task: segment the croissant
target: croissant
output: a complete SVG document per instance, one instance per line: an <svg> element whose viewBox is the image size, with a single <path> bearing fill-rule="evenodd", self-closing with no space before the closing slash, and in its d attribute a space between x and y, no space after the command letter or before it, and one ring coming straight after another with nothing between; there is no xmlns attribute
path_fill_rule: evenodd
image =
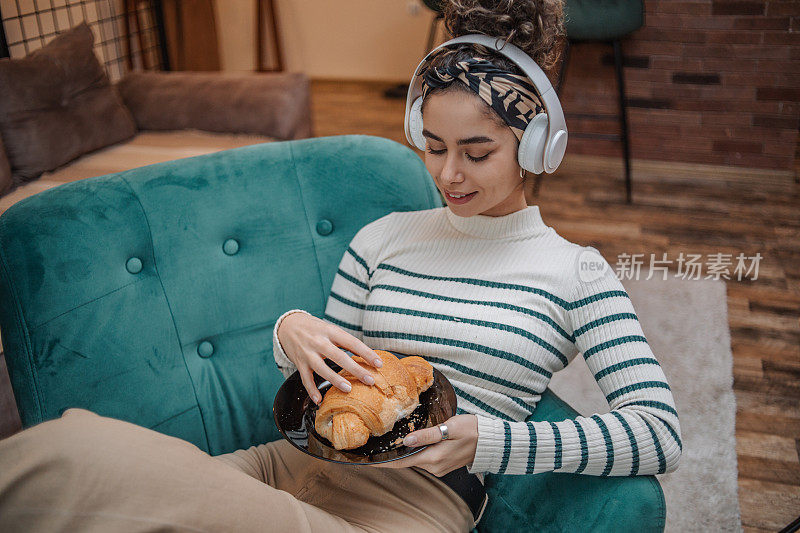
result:
<svg viewBox="0 0 800 533"><path fill-rule="evenodd" d="M432 365L420 356L410 356L400 359L388 351L374 350L383 361L383 366L377 369L359 356L352 356L353 361L369 371L376 383L371 386L365 384L346 369L338 373L349 381L353 387L348 394L333 386L327 390L318 408L314 424L316 432L331 442L336 450L357 448L365 444L370 437L382 435L391 430L397 421L407 416L419 406L419 394L431 386L434 379Z"/></svg>

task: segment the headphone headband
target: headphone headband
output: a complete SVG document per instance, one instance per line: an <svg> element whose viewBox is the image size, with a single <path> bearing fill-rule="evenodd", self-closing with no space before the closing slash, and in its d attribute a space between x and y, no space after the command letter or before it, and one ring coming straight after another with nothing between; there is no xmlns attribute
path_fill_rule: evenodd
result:
<svg viewBox="0 0 800 533"><path fill-rule="evenodd" d="M422 94L422 80L419 76L419 70L428 58L437 51L445 47L465 43L482 45L514 62L532 82L536 88L542 101L549 123L545 146L549 147L559 145L565 146L567 131L563 111L557 96L546 74L532 58L522 50L513 44L500 39L481 34L469 34L454 38L432 49L419 63L412 76L407 95L405 129L405 135L410 145L416 146L411 134L409 116L412 105ZM563 154L563 150L553 168L557 167ZM502 47L498 47L497 41L503 42ZM554 143L556 137L560 138Z"/></svg>

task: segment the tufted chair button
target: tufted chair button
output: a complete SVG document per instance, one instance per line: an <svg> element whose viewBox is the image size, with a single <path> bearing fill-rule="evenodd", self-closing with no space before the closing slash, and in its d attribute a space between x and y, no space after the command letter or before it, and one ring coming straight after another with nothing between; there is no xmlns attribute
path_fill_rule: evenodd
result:
<svg viewBox="0 0 800 533"><path fill-rule="evenodd" d="M137 257L131 257L126 263L126 268L130 274L135 274L139 273L142 269L142 264L141 260Z"/></svg>
<svg viewBox="0 0 800 533"><path fill-rule="evenodd" d="M210 357L213 353L214 349L212 344L208 341L204 341L199 344L197 351L199 355L204 358Z"/></svg>
<svg viewBox="0 0 800 533"><path fill-rule="evenodd" d="M333 226L330 220L326 219L323 219L318 222L316 226L317 232L321 235L327 235L331 233L333 229Z"/></svg>
<svg viewBox="0 0 800 533"><path fill-rule="evenodd" d="M225 241L223 245L223 250L225 254L229 255L233 255L237 253L239 249L239 244L237 240L230 238Z"/></svg>

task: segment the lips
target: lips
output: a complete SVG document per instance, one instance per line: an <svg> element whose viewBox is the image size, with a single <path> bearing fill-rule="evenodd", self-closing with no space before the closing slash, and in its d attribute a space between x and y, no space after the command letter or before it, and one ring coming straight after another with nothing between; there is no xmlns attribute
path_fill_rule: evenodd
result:
<svg viewBox="0 0 800 533"><path fill-rule="evenodd" d="M477 193L477 191L469 194L461 198L457 198L452 196L449 192L446 192L445 195L448 201L455 204L462 204L467 202L471 200Z"/></svg>

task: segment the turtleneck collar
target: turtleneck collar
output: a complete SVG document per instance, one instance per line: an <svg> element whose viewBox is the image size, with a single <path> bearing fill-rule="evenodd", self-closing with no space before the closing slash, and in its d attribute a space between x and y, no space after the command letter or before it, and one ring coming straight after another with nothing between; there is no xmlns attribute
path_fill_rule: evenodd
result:
<svg viewBox="0 0 800 533"><path fill-rule="evenodd" d="M484 215L475 215L468 217L462 217L454 214L448 206L444 207L448 220L455 229L465 234L475 237L487 239L498 239L527 236L535 236L547 230L549 226L545 225L540 215L539 206L533 205L506 215L497 217Z"/></svg>

